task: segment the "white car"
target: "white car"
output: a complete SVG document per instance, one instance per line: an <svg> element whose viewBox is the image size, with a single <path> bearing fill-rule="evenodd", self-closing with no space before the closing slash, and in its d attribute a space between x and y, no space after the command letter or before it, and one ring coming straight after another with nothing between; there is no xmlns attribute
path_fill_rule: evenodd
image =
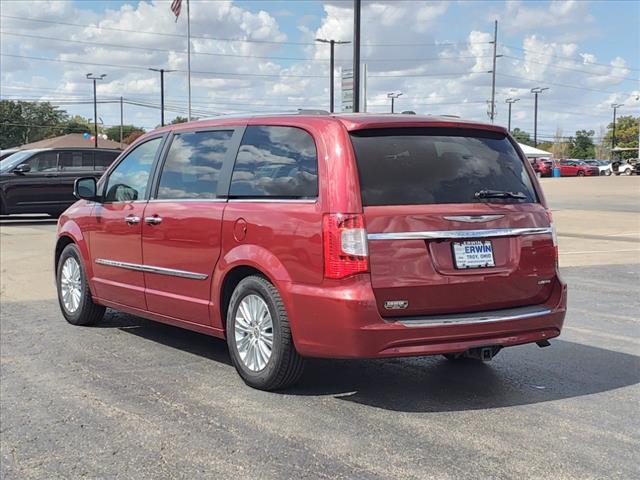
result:
<svg viewBox="0 0 640 480"><path fill-rule="evenodd" d="M604 160L584 160L584 162L591 166L599 167L599 175L603 176L604 175L608 176L613 174L611 162Z"/></svg>
<svg viewBox="0 0 640 480"><path fill-rule="evenodd" d="M618 175L624 175L629 176L633 174L636 166L630 164L625 160L624 160L620 162L614 162L612 165L613 174Z"/></svg>

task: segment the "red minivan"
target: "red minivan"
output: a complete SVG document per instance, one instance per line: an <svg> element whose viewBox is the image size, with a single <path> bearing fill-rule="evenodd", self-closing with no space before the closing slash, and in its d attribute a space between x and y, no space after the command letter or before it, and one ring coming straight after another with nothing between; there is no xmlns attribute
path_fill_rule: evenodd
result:
<svg viewBox="0 0 640 480"><path fill-rule="evenodd" d="M59 301L63 316L74 325L90 325L101 319L107 307L226 339L233 363L246 384L265 390L284 388L300 379L305 357L372 358L444 354L450 360L465 358L489 360L503 347L529 343L545 346L560 333L566 310L566 287L558 275L558 252L551 216L531 166L505 128L448 118L395 114L327 114L304 113L227 117L162 127L142 137L124 152L97 183L93 178L78 179L74 190L79 200L59 218L55 260Z"/></svg>

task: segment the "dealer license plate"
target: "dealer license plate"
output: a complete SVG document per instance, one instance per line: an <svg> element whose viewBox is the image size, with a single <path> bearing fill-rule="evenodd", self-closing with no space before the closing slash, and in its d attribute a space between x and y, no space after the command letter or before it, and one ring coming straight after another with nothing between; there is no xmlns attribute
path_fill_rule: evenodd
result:
<svg viewBox="0 0 640 480"><path fill-rule="evenodd" d="M452 242L455 267L458 269L479 268L491 267L495 266L492 244L490 241L467 241L463 242Z"/></svg>

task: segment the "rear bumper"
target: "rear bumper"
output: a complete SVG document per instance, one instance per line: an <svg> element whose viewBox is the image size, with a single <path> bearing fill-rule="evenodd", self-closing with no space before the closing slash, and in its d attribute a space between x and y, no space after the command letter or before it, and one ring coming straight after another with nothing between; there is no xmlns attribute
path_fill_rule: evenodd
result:
<svg viewBox="0 0 640 480"><path fill-rule="evenodd" d="M287 283L282 292L289 314L295 345L301 355L312 357L345 358L374 358L431 355L464 351L470 348L493 345L508 346L531 343L556 337L560 334L566 311L566 285L556 278L552 294L546 304L527 308L459 315L448 315L436 317L385 319L380 316L368 276L363 275L334 287L317 287Z"/></svg>

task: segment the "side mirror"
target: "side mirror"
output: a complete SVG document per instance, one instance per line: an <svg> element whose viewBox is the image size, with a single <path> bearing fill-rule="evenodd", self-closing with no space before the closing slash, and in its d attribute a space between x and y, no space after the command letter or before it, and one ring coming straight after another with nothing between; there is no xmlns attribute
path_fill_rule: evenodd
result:
<svg viewBox="0 0 640 480"><path fill-rule="evenodd" d="M23 163L25 164L21 164L14 168L13 173L22 175L31 171L31 168L29 164Z"/></svg>
<svg viewBox="0 0 640 480"><path fill-rule="evenodd" d="M75 180L74 185L74 189L73 193L76 198L91 201L99 201L97 190L97 183L95 177L82 177Z"/></svg>

